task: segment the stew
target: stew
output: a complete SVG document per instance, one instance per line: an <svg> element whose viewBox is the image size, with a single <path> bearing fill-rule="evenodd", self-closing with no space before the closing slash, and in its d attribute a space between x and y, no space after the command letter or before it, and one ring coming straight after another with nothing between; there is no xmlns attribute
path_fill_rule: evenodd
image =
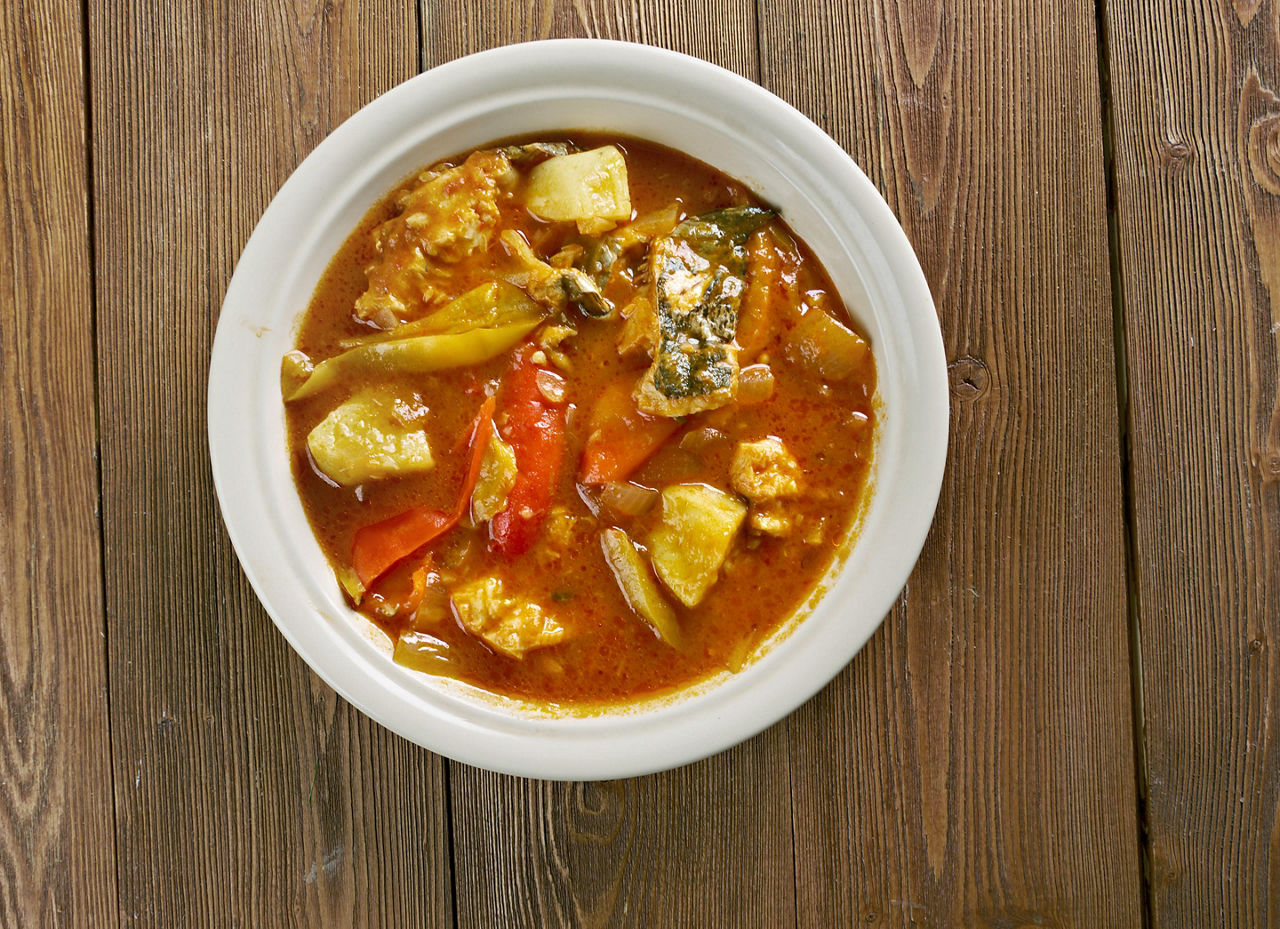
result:
<svg viewBox="0 0 1280 929"><path fill-rule="evenodd" d="M296 484L311 525L351 603L392 636L395 661L427 673L453 677L501 695L566 706L617 703L673 690L750 661L763 641L800 608L844 548L867 481L876 427L875 362L818 261L778 215L738 182L679 152L637 139L580 133L491 145L432 166L377 203L333 258L311 300L281 374Z"/></svg>

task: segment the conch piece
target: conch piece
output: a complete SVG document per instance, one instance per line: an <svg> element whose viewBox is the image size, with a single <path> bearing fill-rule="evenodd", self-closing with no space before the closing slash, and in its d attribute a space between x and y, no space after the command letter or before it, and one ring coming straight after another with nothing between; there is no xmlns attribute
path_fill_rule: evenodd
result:
<svg viewBox="0 0 1280 929"><path fill-rule="evenodd" d="M572 153L576 149L568 143L560 142L535 141L533 142L506 146L499 149L499 153L507 157L512 164L522 167L528 167L552 157L560 156Z"/></svg>
<svg viewBox="0 0 1280 929"><path fill-rule="evenodd" d="M652 310L648 343L657 345L651 368L644 374L634 394L638 408L646 414L677 417L725 406L736 399L739 367L735 339L739 307L745 287L746 240L775 215L771 211L749 207L724 209L685 220L668 235L655 239L650 246L647 272Z"/></svg>
<svg viewBox="0 0 1280 929"><path fill-rule="evenodd" d="M601 318L613 313L613 305L601 292L593 280L582 271L574 268L558 268L539 259L521 234L513 230L505 230L501 235L501 242L516 262L518 268L509 278L511 282L522 288L536 301L554 311L563 312L569 302L575 302L587 316Z"/></svg>

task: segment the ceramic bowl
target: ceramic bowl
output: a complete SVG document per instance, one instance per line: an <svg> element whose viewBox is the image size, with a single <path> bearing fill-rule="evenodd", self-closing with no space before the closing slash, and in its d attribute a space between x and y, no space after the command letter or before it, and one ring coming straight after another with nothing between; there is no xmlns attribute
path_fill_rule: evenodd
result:
<svg viewBox="0 0 1280 929"><path fill-rule="evenodd" d="M594 779L636 775L672 767L718 752L768 727L808 699L846 665L879 625L906 581L930 526L943 473L948 425L945 361L933 302L913 250L884 200L843 150L800 112L755 84L703 61L651 47L593 40L562 40L504 47L444 64L389 91L352 116L307 157L273 199L244 250L225 297L211 358L208 416L213 476L226 525L246 575L281 632L314 671L361 711L412 741L452 758L497 771L555 779ZM575 129L613 132L646 138L686 152L743 182L774 207L817 254L877 354L880 414L871 489L850 552L825 581L810 611L769 642L745 668L660 699L585 714L497 698L469 686L413 672L392 662L387 637L347 605L309 527L291 478L278 376L280 357L292 347L297 323L326 264L368 209L406 176L438 159L509 137Z"/></svg>

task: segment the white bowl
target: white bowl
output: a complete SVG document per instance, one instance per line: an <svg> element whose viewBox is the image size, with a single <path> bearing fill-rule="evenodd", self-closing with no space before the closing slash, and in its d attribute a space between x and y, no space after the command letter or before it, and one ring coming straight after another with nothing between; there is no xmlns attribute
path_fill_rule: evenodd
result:
<svg viewBox="0 0 1280 929"><path fill-rule="evenodd" d="M651 47L593 40L561 40L509 46L451 62L401 84L356 113L308 156L274 198L245 248L227 292L214 342L209 379L209 437L214 481L226 525L247 577L283 635L318 674L361 711L412 741L452 758L501 772L572 780L633 776L679 765L718 752L768 727L814 694L844 667L879 625L906 581L929 529L943 474L949 421L943 347L931 295L910 244L876 189L841 149L805 116L759 86L703 61ZM780 213L817 254L877 353L881 412L871 493L852 552L834 571L816 608L737 675L726 675L672 697L586 715L535 709L394 665L386 637L346 605L305 517L291 476L278 378L280 357L291 348L298 321L328 261L367 210L407 175L437 159L507 137L573 129L612 131L647 138L691 154L745 183Z"/></svg>

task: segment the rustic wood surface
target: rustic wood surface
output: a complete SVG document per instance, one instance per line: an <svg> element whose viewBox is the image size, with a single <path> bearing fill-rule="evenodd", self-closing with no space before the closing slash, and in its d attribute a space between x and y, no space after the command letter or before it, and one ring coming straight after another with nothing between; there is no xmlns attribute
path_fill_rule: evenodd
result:
<svg viewBox="0 0 1280 929"><path fill-rule="evenodd" d="M41 2L0 7L0 334L0 701L0 925L106 925L114 918L116 889L100 558L94 376L92 278L82 33L78 10L64 3Z"/></svg>
<svg viewBox="0 0 1280 929"><path fill-rule="evenodd" d="M40 0L0 11L0 241L8 248L0 268L0 720L0 926L607 926L1280 926L1280 747L1270 729L1280 696L1273 643L1280 623L1280 4L950 4L885 0L864 4L447 0L212 4L89 0L84 9ZM561 785L493 775L431 755L369 722L319 682L276 633L240 573L213 499L204 428L208 351L233 263L270 197L306 153L357 107L423 68L494 45L553 36L621 37L693 53L759 81L810 115L853 155L890 203L920 256L940 313L952 382L951 454L937 519L918 567L883 629L829 688L785 722L730 752L674 772L623 782Z"/></svg>
<svg viewBox="0 0 1280 929"><path fill-rule="evenodd" d="M207 365L218 309L237 256L269 198L308 151L359 105L417 72L414 10L395 3L233 5L202 10L185 4L92 2L89 6L103 529L119 916L126 925L165 927L444 925L451 920L452 890L443 762L368 721L317 680L275 631L241 575L218 516L209 469L205 424Z"/></svg>
<svg viewBox="0 0 1280 929"><path fill-rule="evenodd" d="M1133 591L1139 627L1146 794L1143 821L1152 929L1187 926L1255 927L1280 925L1280 652L1280 246L1280 3L1192 4L1115 2L1108 4L1108 35L1118 230L1130 404L1128 422L1134 563Z"/></svg>
<svg viewBox="0 0 1280 929"><path fill-rule="evenodd" d="M849 4L827 8L792 0L770 6L769 22L792 26L764 31L762 82L815 118L864 166L898 216L920 257L939 311L951 370L952 424L949 466L934 526L920 562L880 635L823 694L789 720L800 926L1137 925L1140 907L1124 576L1124 546L1097 57L1093 4L978 4L966 10Z"/></svg>

